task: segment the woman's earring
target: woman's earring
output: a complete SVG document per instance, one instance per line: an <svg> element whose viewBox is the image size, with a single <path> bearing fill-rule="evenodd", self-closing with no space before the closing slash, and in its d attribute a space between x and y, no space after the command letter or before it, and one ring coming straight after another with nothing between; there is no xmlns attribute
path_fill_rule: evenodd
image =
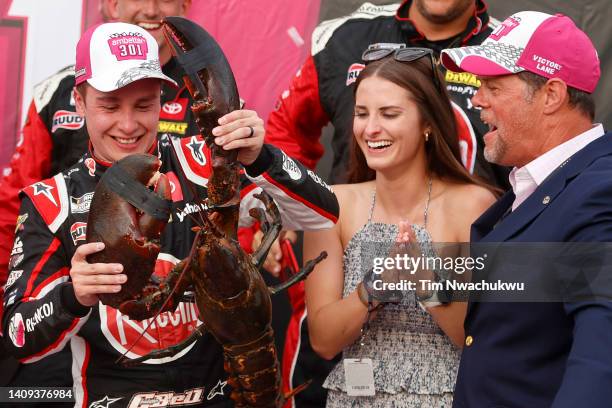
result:
<svg viewBox="0 0 612 408"><path fill-rule="evenodd" d="M425 142L428 142L430 133L429 132L425 132L424 137L425 135Z"/></svg>

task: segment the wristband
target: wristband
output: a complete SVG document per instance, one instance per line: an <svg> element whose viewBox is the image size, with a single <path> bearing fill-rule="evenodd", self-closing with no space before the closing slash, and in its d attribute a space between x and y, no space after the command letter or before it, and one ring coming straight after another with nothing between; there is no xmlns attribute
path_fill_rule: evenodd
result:
<svg viewBox="0 0 612 408"><path fill-rule="evenodd" d="M439 291L433 291L433 293L428 297L422 298L418 298L420 297L416 296L419 306L425 311L427 311L427 308L444 305L449 303L450 302L445 302L440 299L438 295L439 295Z"/></svg>
<svg viewBox="0 0 612 408"><path fill-rule="evenodd" d="M369 308L370 300L370 296L366 289L364 284L362 280L357 286L357 292L359 299L366 308Z"/></svg>

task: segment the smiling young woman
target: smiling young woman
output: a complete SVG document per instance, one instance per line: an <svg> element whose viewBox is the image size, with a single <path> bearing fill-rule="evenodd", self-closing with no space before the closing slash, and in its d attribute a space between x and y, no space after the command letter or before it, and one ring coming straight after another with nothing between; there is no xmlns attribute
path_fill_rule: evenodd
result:
<svg viewBox="0 0 612 408"><path fill-rule="evenodd" d="M309 277L306 284L306 298L311 345L323 358L331 358L342 351L344 358L371 359L374 396L354 396L347 393L348 380L351 376L350 361L337 365L323 385L329 389L327 406L355 406L384 407L392 405L414 407L423 406L450 407L459 357L458 347L462 344L465 303L452 302L444 305L425 302L421 310L415 291L409 292L399 304L387 304L373 315L367 311L372 304L362 282L365 274L371 269L373 259L387 256L400 231L412 230L409 234L421 244L430 245L435 242L468 242L470 225L495 199L494 190L473 176L462 166L453 110L427 51L411 57L393 51L367 65L356 82L352 153L349 169L350 184L333 186L341 208L339 221L332 230L305 234L304 256L307 260L324 247L329 256Z"/></svg>

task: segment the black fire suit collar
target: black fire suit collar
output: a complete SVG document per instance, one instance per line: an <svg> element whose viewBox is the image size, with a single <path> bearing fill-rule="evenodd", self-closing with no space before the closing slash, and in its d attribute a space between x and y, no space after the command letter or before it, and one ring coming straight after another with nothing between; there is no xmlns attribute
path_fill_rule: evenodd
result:
<svg viewBox="0 0 612 408"><path fill-rule="evenodd" d="M459 39L457 44L452 40L453 46L457 47L465 44L472 36L477 35L486 28L489 22L489 16L487 12L488 5L482 0L476 0L476 6L475 13L469 21L464 31L452 39ZM408 16L412 0L404 0L398 9L395 18L399 21L401 29L407 34L407 42L422 42L426 39L423 33L415 26L413 21ZM446 40L441 41L446 42Z"/></svg>
<svg viewBox="0 0 612 408"><path fill-rule="evenodd" d="M99 179L104 173L113 163L101 160L95 157L93 153L93 147L90 140L88 143L88 151L83 156L80 161L81 165L85 170L90 171L93 169L96 179ZM158 143L157 138L150 148L146 153L149 154L154 155L159 157L158 150ZM93 164L91 163L93 160Z"/></svg>

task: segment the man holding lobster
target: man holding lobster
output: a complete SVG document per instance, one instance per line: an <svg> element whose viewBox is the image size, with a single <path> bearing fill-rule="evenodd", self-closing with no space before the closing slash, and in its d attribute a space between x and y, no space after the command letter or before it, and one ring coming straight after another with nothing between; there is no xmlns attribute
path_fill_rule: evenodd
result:
<svg viewBox="0 0 612 408"><path fill-rule="evenodd" d="M138 406L145 401L173 401L174 405L231 406L221 347L208 333L174 356L154 359L135 367L122 367L114 363L118 356L139 357L184 340L197 328L198 318L193 305L181 303L174 312L165 312L153 320L133 321L115 309L97 302L99 293L115 293L129 279L121 264L89 264L85 257L103 249L99 243L85 243L89 205L96 185L102 175L113 162L136 153L152 153L162 161L161 170L172 183L171 220L161 235L161 250L155 272L162 275L177 262L187 257L194 237L192 213L200 211L198 198L206 195L210 157L201 136L180 139L165 137L157 138L161 82L175 82L160 70L157 42L142 27L120 23L99 25L85 33L77 46L76 86L74 95L77 111L85 117L89 140L89 150L80 162L63 172L25 188L13 250L21 255L11 261L10 270L14 280L5 297L5 314L2 324L8 349L24 363L33 362L61 349L70 341L73 359L73 374L76 406L88 406L103 403L114 406ZM280 215L289 228L315 229L330 227L337 219L338 205L333 192L312 173L277 149L263 144L263 121L252 111L238 110L221 117L213 133L216 144L228 150L236 149L248 180L261 184L283 207ZM141 44L140 48L134 47L120 48L121 44ZM242 189L250 196L258 187Z"/></svg>
<svg viewBox="0 0 612 408"><path fill-rule="evenodd" d="M84 121L76 112L72 90L75 84L74 65L69 65L35 86L34 94L20 139L8 169L0 177L0 298L3 293L3 286L9 287L15 275L9 276L8 272L20 203L19 193L22 188L67 169L76 163L87 150L89 140ZM162 85L160 119L158 127L158 135L166 134L178 138L197 133L189 106L190 96L182 82L183 71L171 57L170 51L164 40L160 22L165 16L186 15L191 7L191 0L100 0L100 10L104 20L115 20L137 25L146 30L157 40L162 71L179 84L178 89L165 81ZM70 350L67 348L35 364L19 365L10 357L3 354L0 346L0 371L5 382L0 381L0 385L11 386L71 386ZM4 309L0 303L0 320Z"/></svg>

